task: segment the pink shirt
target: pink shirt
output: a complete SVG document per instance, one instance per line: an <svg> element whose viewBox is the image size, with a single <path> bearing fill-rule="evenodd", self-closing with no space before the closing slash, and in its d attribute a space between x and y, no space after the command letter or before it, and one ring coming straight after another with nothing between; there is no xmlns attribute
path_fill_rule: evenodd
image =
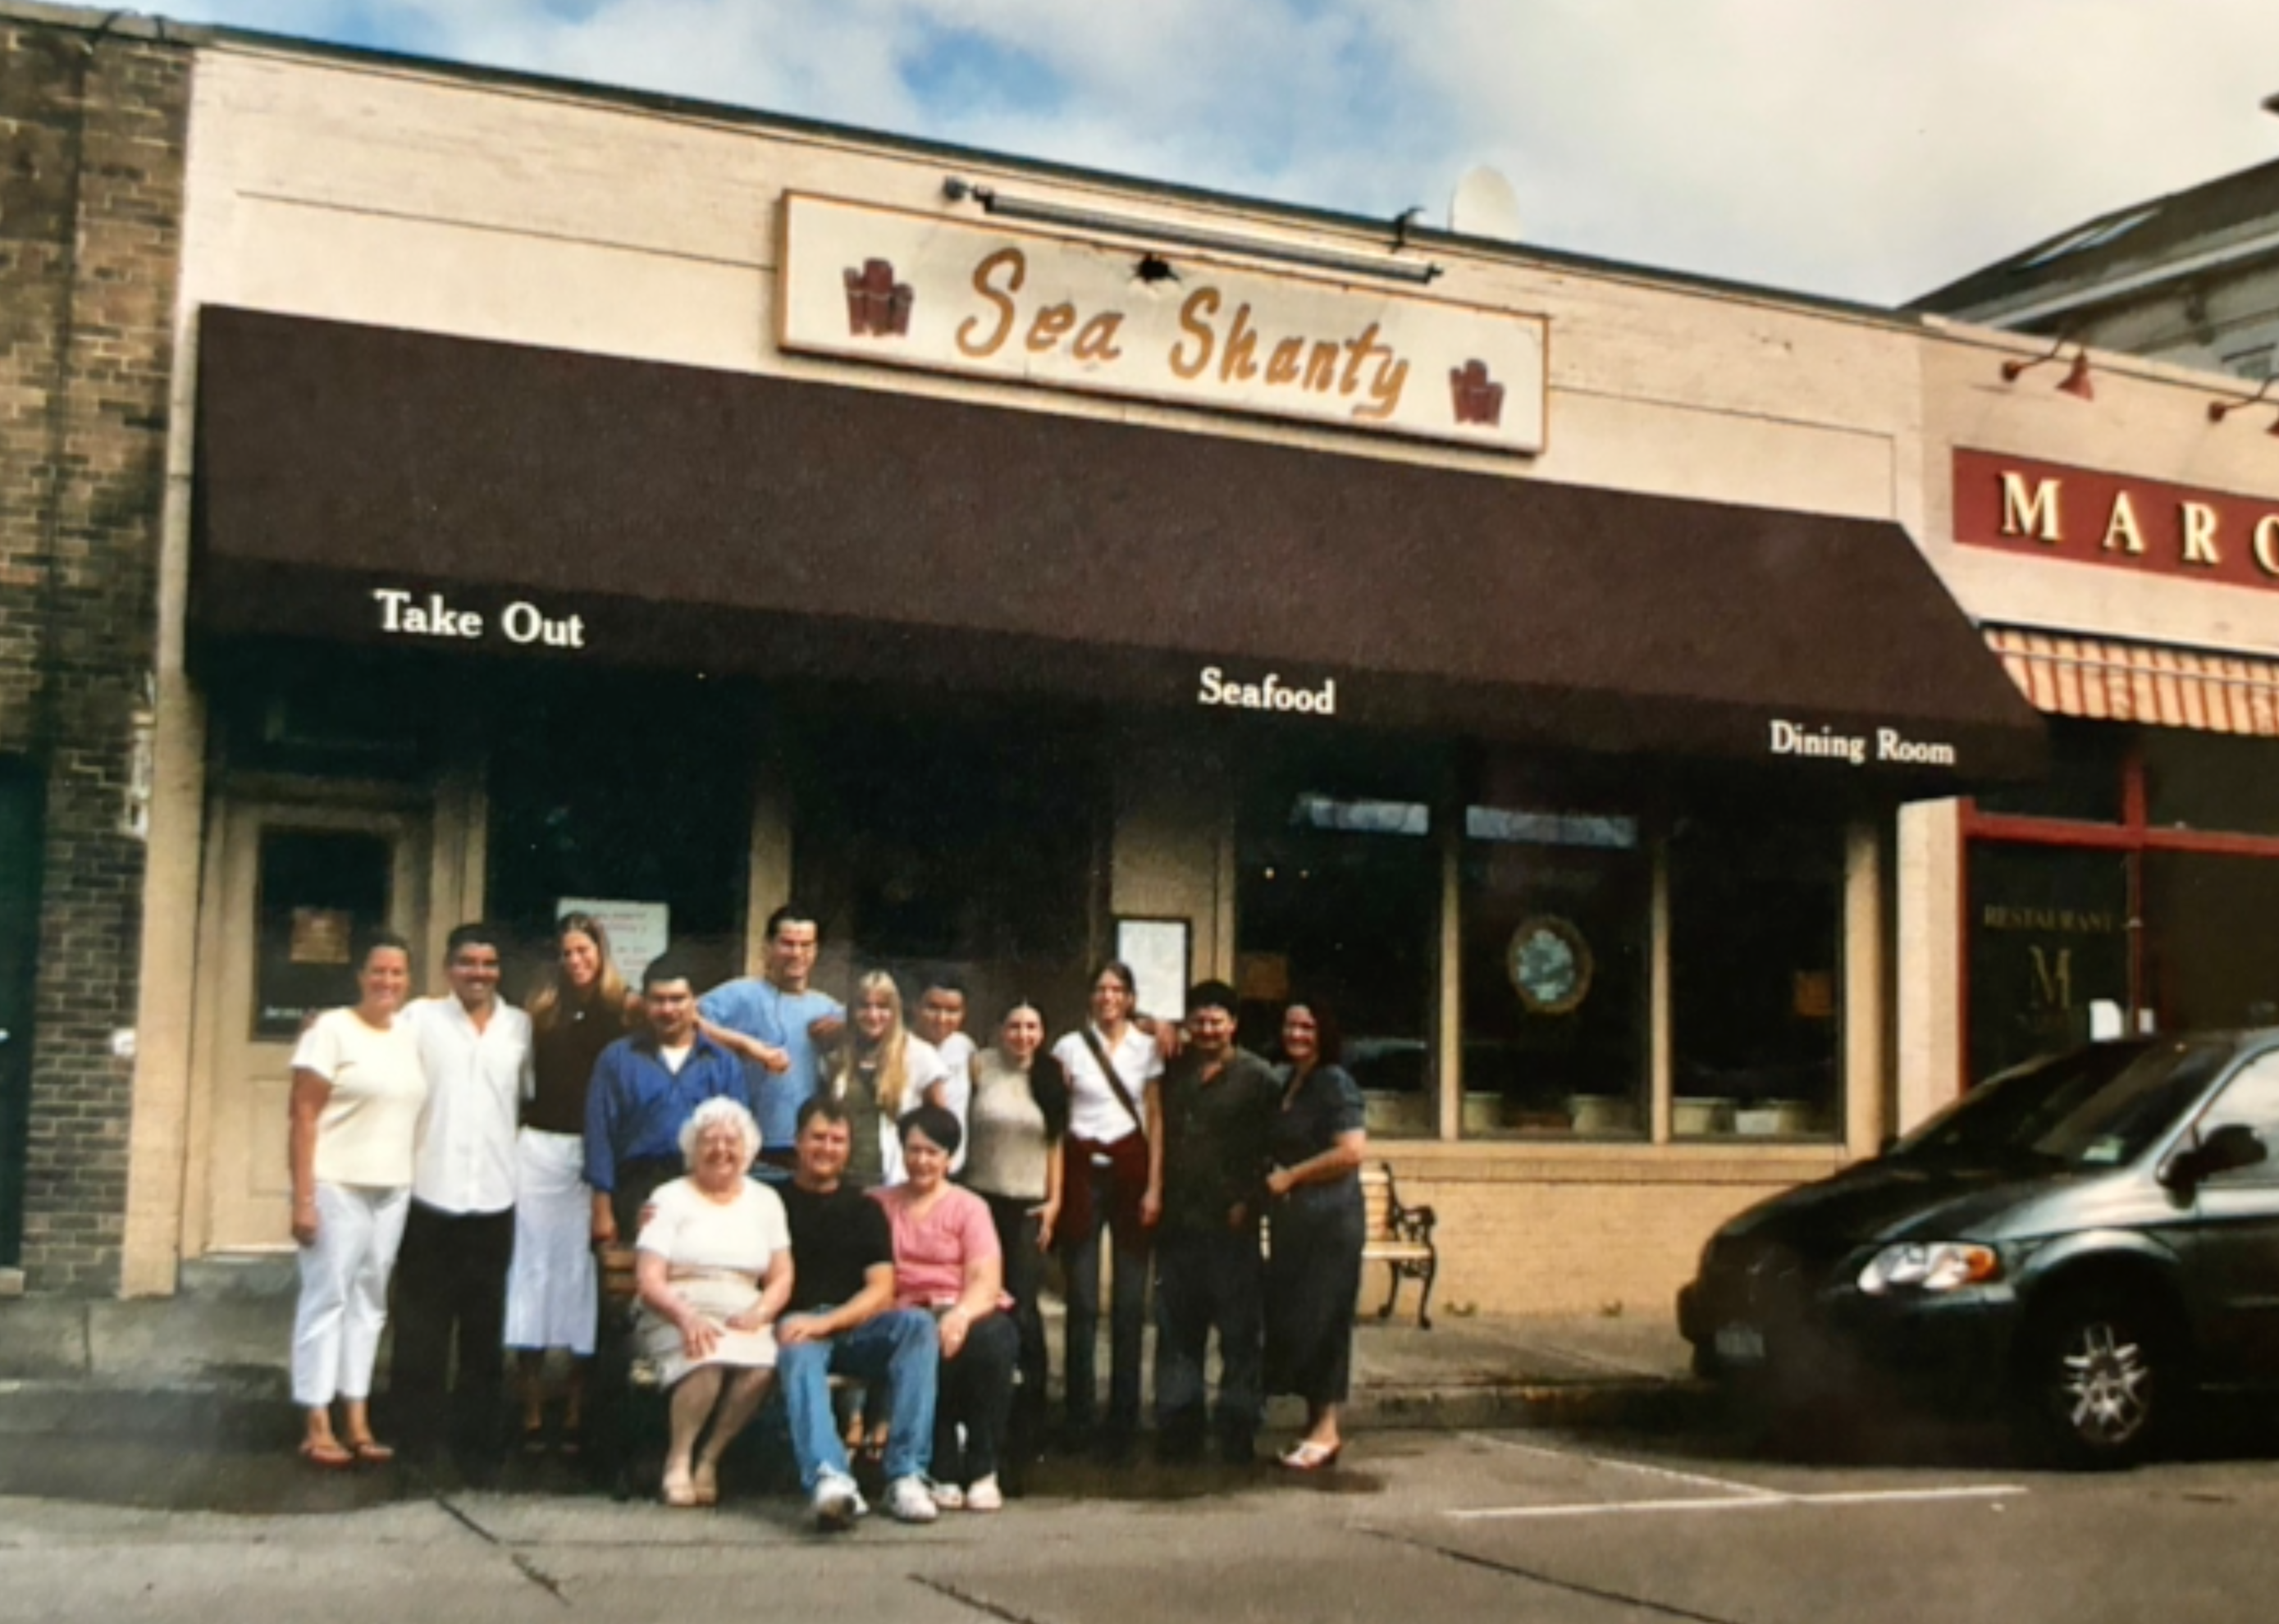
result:
<svg viewBox="0 0 2279 1624"><path fill-rule="evenodd" d="M995 1228L985 1201L971 1191L954 1185L946 1187L932 1208L921 1217L912 1214L909 1187L899 1184L870 1191L888 1214L894 1258L896 1305L902 1307L947 1306L963 1293L965 1265L970 1261L1001 1257ZM1000 1307L1010 1302L1001 1294Z"/></svg>

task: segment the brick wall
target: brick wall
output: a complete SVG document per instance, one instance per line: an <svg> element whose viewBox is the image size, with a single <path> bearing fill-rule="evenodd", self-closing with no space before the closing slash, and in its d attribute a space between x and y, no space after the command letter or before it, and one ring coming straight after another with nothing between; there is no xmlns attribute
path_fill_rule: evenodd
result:
<svg viewBox="0 0 2279 1624"><path fill-rule="evenodd" d="M1577 1158L1529 1155L1516 1145L1492 1153L1469 1153L1454 1146L1423 1148L1394 1143L1371 1145L1370 1154L1391 1161L1402 1201L1433 1207L1440 1265L1434 1314L1497 1315L1604 1314L1670 1321L1677 1288L1692 1277L1701 1247L1719 1224L1756 1201L1837 1169L1838 1153L1686 1154L1644 1151ZM1380 1266L1364 1271L1362 1307L1371 1314L1383 1303L1387 1276ZM1404 1287L1404 1310L1414 1311L1416 1287Z"/></svg>
<svg viewBox="0 0 2279 1624"><path fill-rule="evenodd" d="M0 14L0 751L44 769L46 833L21 1259L32 1290L98 1293L116 1289L125 1205L131 1061L112 1056L111 1033L134 1026L142 845L123 831L135 724L153 663L158 548L190 53L134 22L103 32L98 15L12 6Z"/></svg>

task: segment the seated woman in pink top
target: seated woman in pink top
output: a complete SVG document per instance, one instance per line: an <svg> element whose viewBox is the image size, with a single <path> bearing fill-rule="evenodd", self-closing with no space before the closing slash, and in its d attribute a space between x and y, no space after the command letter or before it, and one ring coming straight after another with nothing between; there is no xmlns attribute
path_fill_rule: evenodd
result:
<svg viewBox="0 0 2279 1624"><path fill-rule="evenodd" d="M898 1129L907 1176L906 1183L871 1192L888 1215L894 1256L896 1306L925 1308L937 1316L940 1353L929 1490L941 1508L994 1512L1002 1506L998 1460L1010 1407L1019 1339L1002 1287L1002 1258L994 1221L983 1199L948 1182L947 1170L963 1139L955 1115L941 1106L923 1105L899 1118Z"/></svg>

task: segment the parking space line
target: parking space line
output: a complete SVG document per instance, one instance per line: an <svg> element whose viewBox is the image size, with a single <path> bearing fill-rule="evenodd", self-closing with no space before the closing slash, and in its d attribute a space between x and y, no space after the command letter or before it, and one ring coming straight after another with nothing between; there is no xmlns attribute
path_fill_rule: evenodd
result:
<svg viewBox="0 0 2279 1624"><path fill-rule="evenodd" d="M1483 1433L1469 1433L1463 1436L1471 1440L1515 1452L1543 1458L1580 1462L1597 1467L1625 1470L1669 1481L1716 1489L1726 1493L1757 1499L1775 1499L1785 1498L1777 1491L1750 1484L1623 1459L1596 1456L1577 1452L1535 1445Z"/></svg>
<svg viewBox="0 0 2279 1624"><path fill-rule="evenodd" d="M1452 1510L1443 1514L1454 1521L1505 1521L1654 1513L1718 1512L1790 1507L1832 1506L1975 1500L2018 1497L2030 1491L2022 1485L1998 1484L1799 1494L1760 1491L1747 1498L1698 1498L1624 1502L1600 1502Z"/></svg>

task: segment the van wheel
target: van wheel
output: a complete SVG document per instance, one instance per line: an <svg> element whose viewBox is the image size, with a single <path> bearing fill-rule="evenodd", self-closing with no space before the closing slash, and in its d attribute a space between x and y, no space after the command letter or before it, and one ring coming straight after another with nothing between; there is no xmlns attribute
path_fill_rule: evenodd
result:
<svg viewBox="0 0 2279 1624"><path fill-rule="evenodd" d="M2040 1318L2030 1338L2022 1374L2022 1417L2040 1450L2060 1465L2083 1469L2120 1468L2145 1459L2168 1432L2184 1389L2181 1344L2161 1316L2107 1290L2069 1296Z"/></svg>

